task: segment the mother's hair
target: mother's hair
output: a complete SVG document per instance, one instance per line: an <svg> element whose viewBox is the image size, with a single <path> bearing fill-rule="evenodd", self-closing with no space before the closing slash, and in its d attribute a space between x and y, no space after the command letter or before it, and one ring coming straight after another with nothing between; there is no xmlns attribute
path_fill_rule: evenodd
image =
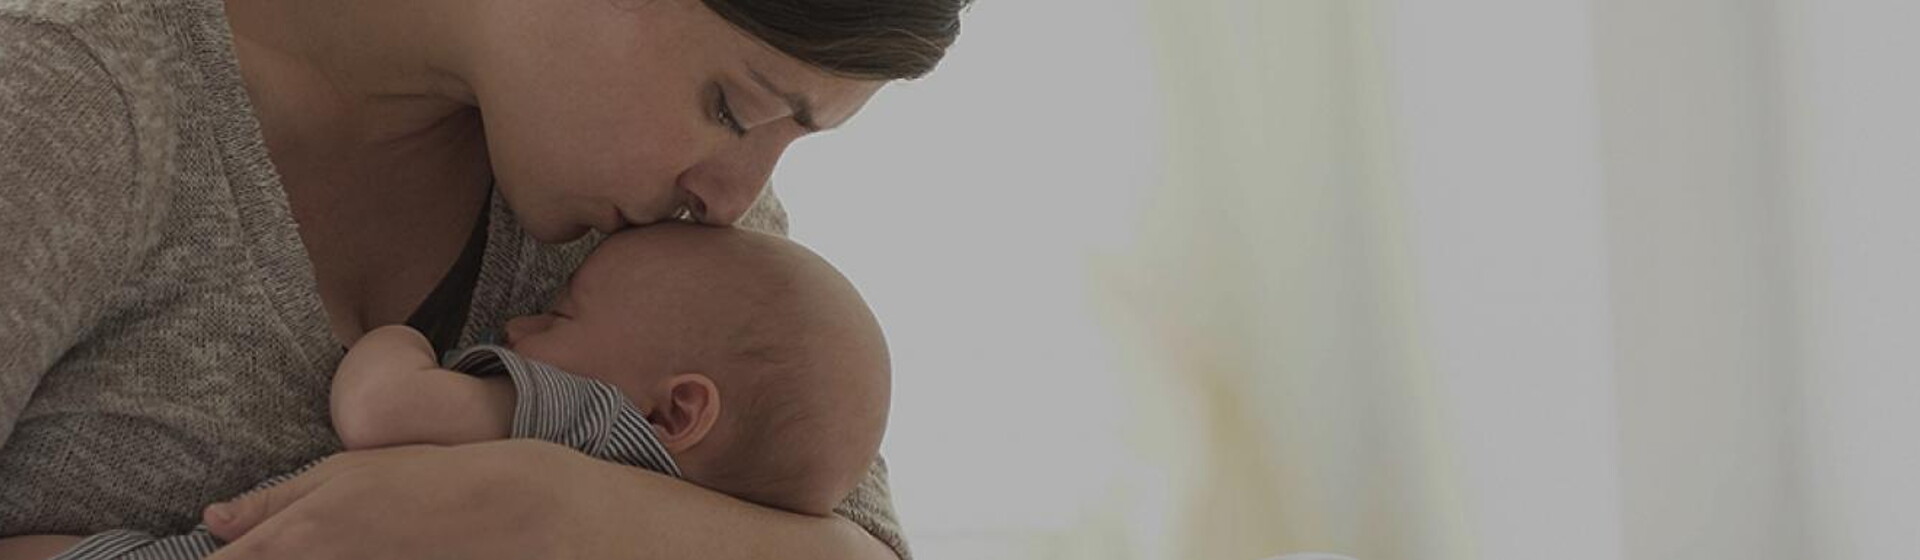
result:
<svg viewBox="0 0 1920 560"><path fill-rule="evenodd" d="M834 74L857 79L884 80L918 78L932 71L959 33L959 14L972 0L702 0L708 7L733 24L788 55Z"/></svg>

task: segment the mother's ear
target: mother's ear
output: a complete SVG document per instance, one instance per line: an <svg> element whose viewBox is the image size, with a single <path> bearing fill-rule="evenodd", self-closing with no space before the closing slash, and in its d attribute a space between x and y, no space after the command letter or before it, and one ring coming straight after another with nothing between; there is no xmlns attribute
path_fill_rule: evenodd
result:
<svg viewBox="0 0 1920 560"><path fill-rule="evenodd" d="M662 380L651 389L657 404L653 410L647 411L647 418L654 427L657 437L670 453L680 453L702 441L710 432L719 417L720 405L717 387L706 375L695 373L683 373Z"/></svg>

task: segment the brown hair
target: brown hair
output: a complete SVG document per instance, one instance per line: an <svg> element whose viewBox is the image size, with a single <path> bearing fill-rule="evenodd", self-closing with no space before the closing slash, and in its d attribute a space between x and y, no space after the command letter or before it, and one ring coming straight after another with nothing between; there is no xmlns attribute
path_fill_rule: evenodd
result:
<svg viewBox="0 0 1920 560"><path fill-rule="evenodd" d="M918 78L932 71L955 40L960 29L959 14L973 0L702 0L704 4L734 25L788 55L829 72L851 78L881 80Z"/></svg>

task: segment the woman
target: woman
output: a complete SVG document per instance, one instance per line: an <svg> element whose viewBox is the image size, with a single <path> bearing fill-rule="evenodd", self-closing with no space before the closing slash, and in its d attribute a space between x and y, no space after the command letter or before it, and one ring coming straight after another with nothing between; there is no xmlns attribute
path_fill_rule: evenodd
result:
<svg viewBox="0 0 1920 560"><path fill-rule="evenodd" d="M326 422L326 384L344 346L380 324L412 323L452 348L542 304L602 233L677 216L719 225L741 221L779 229L782 217L771 199L755 202L784 147L801 136L844 124L886 82L929 72L958 32L957 14L968 0L0 0L0 535L80 535L110 528L176 532L202 519L201 507L335 448ZM342 454L273 491L205 509L213 529L232 541L220 558L904 558L884 488L883 467L829 520L744 505L713 492L528 440ZM75 536L11 543L57 550Z"/></svg>

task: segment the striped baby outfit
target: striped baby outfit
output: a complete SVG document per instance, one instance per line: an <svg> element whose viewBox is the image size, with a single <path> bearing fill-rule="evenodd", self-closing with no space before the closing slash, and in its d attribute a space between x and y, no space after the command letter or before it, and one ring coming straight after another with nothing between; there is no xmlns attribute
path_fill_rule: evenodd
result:
<svg viewBox="0 0 1920 560"><path fill-rule="evenodd" d="M548 365L522 357L505 348L481 344L452 355L450 369L483 377L507 374L516 388L516 398L511 438L534 438L564 445L601 460L643 468L679 478L682 473L652 431L643 414L613 386L567 373ZM180 536L157 537L138 531L113 531L92 535L51 560L191 560L211 555L222 543L202 525ZM292 472L276 476L255 487L255 491L281 483L317 465L318 460Z"/></svg>

